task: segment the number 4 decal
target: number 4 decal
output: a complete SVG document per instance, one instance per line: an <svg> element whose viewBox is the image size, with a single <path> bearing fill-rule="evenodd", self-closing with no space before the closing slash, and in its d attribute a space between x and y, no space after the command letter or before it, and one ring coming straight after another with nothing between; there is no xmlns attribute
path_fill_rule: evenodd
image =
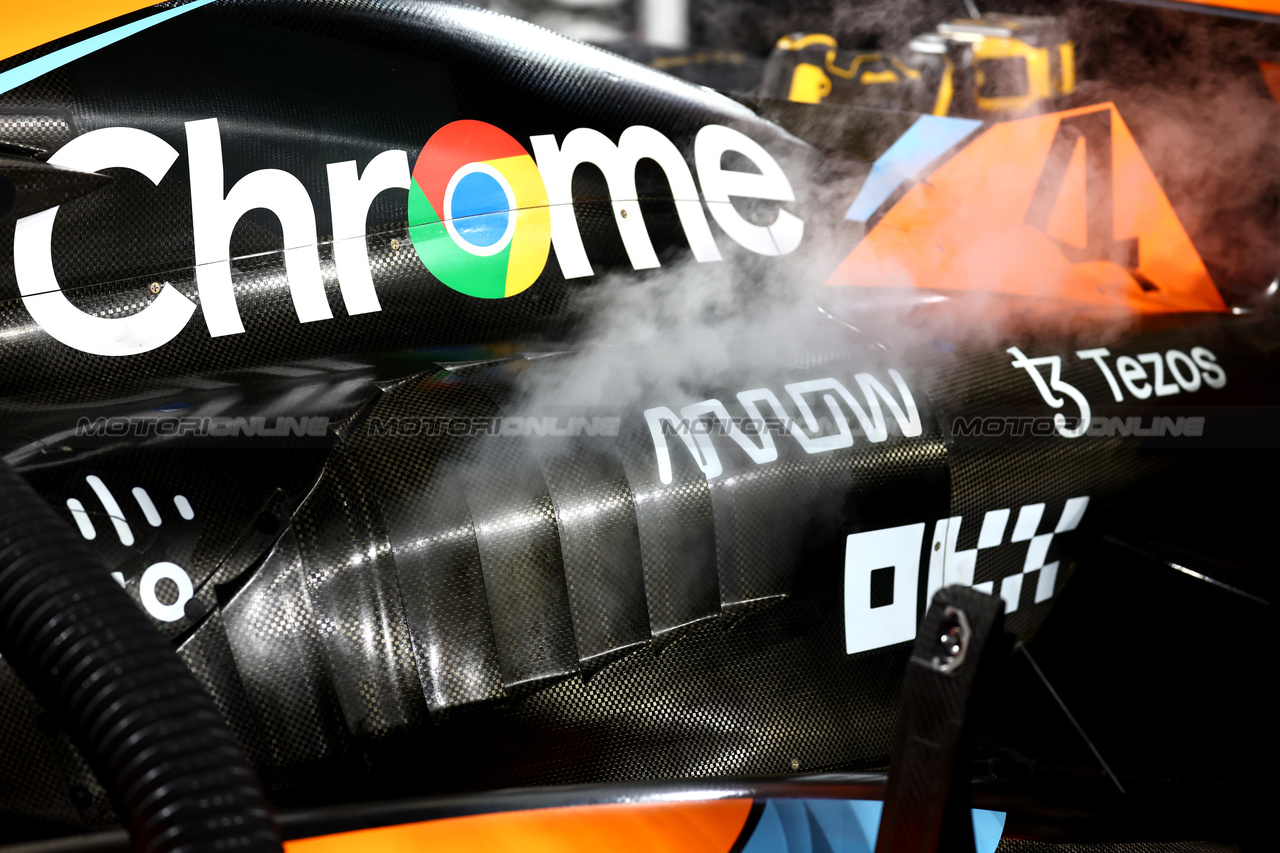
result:
<svg viewBox="0 0 1280 853"><path fill-rule="evenodd" d="M1195 248L1118 111L1106 104L992 124L910 189L875 224L828 279L828 286L905 286L950 290L978 289L1041 299L1048 297L1095 305L1111 305L1142 313L1227 310Z"/></svg>
<svg viewBox="0 0 1280 853"><path fill-rule="evenodd" d="M1059 124L1026 215L1025 224L1047 233L1053 210L1061 194L1074 153L1083 143L1085 159L1085 177L1086 243L1084 247L1074 246L1054 238L1063 253L1071 263L1094 261L1111 261L1133 273L1139 265L1139 242L1137 238L1116 240L1114 236L1114 193L1111 118L1110 108L1063 117ZM1141 278L1137 279L1144 290L1154 290L1155 286Z"/></svg>

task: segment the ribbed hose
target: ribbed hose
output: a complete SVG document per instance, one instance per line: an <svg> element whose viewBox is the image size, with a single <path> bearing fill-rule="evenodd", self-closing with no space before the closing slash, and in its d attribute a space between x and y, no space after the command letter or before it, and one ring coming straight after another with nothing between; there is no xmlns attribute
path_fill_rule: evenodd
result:
<svg viewBox="0 0 1280 853"><path fill-rule="evenodd" d="M0 652L48 710L58 718L112 796L138 850L147 853L213 851L278 851L282 848L255 776L214 704L173 649L112 578L87 545L20 476L0 460Z"/></svg>

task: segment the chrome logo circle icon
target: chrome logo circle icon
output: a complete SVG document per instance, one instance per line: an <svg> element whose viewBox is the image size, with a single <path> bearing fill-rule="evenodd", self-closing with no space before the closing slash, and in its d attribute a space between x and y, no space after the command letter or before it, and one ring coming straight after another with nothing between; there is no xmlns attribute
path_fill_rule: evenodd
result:
<svg viewBox="0 0 1280 853"><path fill-rule="evenodd" d="M488 123L461 119L438 129L424 146L414 166L408 204L409 230L414 249L427 269L448 287L476 298L504 298L524 291L541 275L549 255L550 223L546 190L533 158L510 134Z"/></svg>

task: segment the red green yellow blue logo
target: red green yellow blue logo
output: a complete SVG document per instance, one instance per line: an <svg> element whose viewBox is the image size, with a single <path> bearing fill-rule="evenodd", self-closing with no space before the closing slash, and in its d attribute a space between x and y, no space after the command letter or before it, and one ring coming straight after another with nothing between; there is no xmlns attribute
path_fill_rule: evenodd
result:
<svg viewBox="0 0 1280 853"><path fill-rule="evenodd" d="M489 123L461 119L438 129L425 144L414 166L408 204L409 230L414 249L428 270L448 287L476 298L503 298L518 294L533 284L545 267L550 247L550 219L546 189L532 156L510 135Z"/></svg>

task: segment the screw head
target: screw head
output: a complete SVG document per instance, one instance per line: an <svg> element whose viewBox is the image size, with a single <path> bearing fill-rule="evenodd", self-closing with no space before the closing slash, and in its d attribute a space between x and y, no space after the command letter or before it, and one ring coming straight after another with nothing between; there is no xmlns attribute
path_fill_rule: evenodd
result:
<svg viewBox="0 0 1280 853"><path fill-rule="evenodd" d="M942 620L937 633L930 659L922 662L931 668L942 673L949 673L963 665L971 634L969 623L964 611L949 605L944 610Z"/></svg>
<svg viewBox="0 0 1280 853"><path fill-rule="evenodd" d="M393 251L398 251L400 248L400 241L397 239L391 239L390 246Z"/></svg>
<svg viewBox="0 0 1280 853"><path fill-rule="evenodd" d="M152 282L149 287L151 293L155 294L159 294L164 286L158 282Z"/></svg>
<svg viewBox="0 0 1280 853"><path fill-rule="evenodd" d="M790 767L792 771L796 771L800 769L800 760L797 758L790 758Z"/></svg>
<svg viewBox="0 0 1280 853"><path fill-rule="evenodd" d="M622 209L620 212L620 216L625 219L628 215L628 213L626 209Z"/></svg>

